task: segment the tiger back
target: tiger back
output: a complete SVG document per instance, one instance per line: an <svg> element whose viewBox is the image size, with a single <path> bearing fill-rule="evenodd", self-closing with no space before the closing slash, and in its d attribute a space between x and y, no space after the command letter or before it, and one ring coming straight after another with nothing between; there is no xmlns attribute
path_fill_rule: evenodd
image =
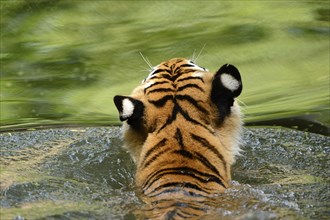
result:
<svg viewBox="0 0 330 220"><path fill-rule="evenodd" d="M201 204L207 200L211 200L216 195L223 192L230 186L231 174L231 165L235 162L235 158L239 153L239 142L242 123L240 109L235 99L242 92L242 85L240 73L234 65L224 64L214 75L206 69L199 66L190 60L180 58L176 58L161 63L154 68L143 82L134 90L130 96L123 96L119 95L114 97L114 102L119 112L120 118L123 122L123 135L125 147L129 150L137 166L136 177L136 186L140 190L143 201L150 205L148 218L163 219L189 218L203 216L208 212Z"/></svg>

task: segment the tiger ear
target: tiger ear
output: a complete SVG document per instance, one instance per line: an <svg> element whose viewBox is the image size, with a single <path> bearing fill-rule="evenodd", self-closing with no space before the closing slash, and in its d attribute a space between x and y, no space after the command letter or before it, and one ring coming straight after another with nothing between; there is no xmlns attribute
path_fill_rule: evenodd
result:
<svg viewBox="0 0 330 220"><path fill-rule="evenodd" d="M225 64L217 71L213 79L212 86L211 94L211 98L212 102L216 105L219 111L220 118L221 122L226 116L230 114L230 109L234 102L234 98L239 96L242 90L242 83L240 74L238 70L235 66L229 64Z"/></svg>
<svg viewBox="0 0 330 220"><path fill-rule="evenodd" d="M113 100L119 113L119 117L121 121L126 121L127 119L127 123L134 127L136 127L141 124L140 123L144 113L144 104L140 101L131 97L127 96L124 96L116 95Z"/></svg>

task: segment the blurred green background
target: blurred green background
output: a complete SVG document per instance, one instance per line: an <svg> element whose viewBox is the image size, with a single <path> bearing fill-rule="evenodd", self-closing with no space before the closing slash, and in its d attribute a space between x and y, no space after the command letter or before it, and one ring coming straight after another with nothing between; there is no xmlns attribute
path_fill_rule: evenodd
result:
<svg viewBox="0 0 330 220"><path fill-rule="evenodd" d="M43 126L76 125L111 125L119 123L116 109L112 101L113 96L117 94L127 94L145 78L148 73L148 67L141 57L140 52L149 59L153 65L174 57L192 58L193 54L200 54L197 63L213 72L225 63L231 63L238 67L243 77L244 90L240 98L247 124L295 126L303 130L310 129L314 132L327 133L330 122L329 115L329 4L329 0L319 1L64 1L50 0L2 1L1 6L1 119L1 130Z"/></svg>

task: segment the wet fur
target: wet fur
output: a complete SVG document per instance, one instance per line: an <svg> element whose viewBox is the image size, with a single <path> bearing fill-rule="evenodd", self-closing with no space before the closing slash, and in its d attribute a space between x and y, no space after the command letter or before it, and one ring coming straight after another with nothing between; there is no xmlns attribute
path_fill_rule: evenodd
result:
<svg viewBox="0 0 330 220"><path fill-rule="evenodd" d="M240 109L235 99L241 92L242 86L240 74L234 66L225 64L214 74L188 60L179 58L163 62L154 68L147 78L135 89L130 96L116 96L114 100L123 121L123 135L125 146L130 152L137 166L136 179L136 184L142 195L144 201L154 207L164 203L166 207L158 207L161 213L155 213L156 218L172 219L189 214L184 212L184 207L189 207L190 202L202 201L224 191L230 186L231 176L231 165L235 162L235 158L239 153L240 132L242 124ZM185 203L185 205L174 205L177 201ZM194 215L204 211L190 211ZM134 111L130 109L131 103L134 107ZM221 77L225 74L230 76ZM125 99L127 104L123 104Z"/></svg>

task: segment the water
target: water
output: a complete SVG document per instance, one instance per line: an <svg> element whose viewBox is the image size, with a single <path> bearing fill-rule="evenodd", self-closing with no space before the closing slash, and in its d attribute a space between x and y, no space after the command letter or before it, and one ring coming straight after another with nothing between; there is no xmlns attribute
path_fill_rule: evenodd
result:
<svg viewBox="0 0 330 220"><path fill-rule="evenodd" d="M246 124L273 125L280 125L329 135L329 5L327 0L310 2L302 1L136 1L1 1L1 49L0 60L1 112L0 116L1 130L46 126L50 127L68 125L109 125L118 124L117 112L111 99L117 94L128 94L148 73L148 68L139 54L140 51L155 65L170 58L199 56L197 63L215 72L223 63L231 63L238 67L242 73L244 88L240 100L244 107Z"/></svg>
<svg viewBox="0 0 330 220"><path fill-rule="evenodd" d="M118 115L111 98L117 94L128 94L148 73L148 68L139 53L147 57L153 65L170 58L199 56L197 63L215 72L223 63L231 63L239 68L243 78L244 89L240 97L247 125L278 125L329 135L329 47L329 1L101 1L39 1L0 1L1 48L0 55L0 123L1 171L0 188L1 196L0 207L1 219L135 219L142 204L137 195L134 186L134 165L127 152L122 150L118 127L87 128L83 126L119 124ZM214 211L223 219L329 219L329 137L292 130L269 128L246 128L244 135L244 151L233 169L233 187L224 195L220 195ZM46 130L29 130L31 128L50 128ZM28 130L23 132L11 132L18 129Z"/></svg>
<svg viewBox="0 0 330 220"><path fill-rule="evenodd" d="M1 173L0 196L1 219L136 219L141 215L140 211L142 203L139 199L134 186L134 165L128 153L121 148L120 131L119 127L109 127L107 128L79 128L53 129L18 132L8 132L0 134L1 152ZM232 219L328 219L330 195L329 186L330 180L329 137L287 129L265 128L245 128L244 133L244 150L233 169L233 187L224 194L215 198L217 202L214 208L217 218Z"/></svg>

